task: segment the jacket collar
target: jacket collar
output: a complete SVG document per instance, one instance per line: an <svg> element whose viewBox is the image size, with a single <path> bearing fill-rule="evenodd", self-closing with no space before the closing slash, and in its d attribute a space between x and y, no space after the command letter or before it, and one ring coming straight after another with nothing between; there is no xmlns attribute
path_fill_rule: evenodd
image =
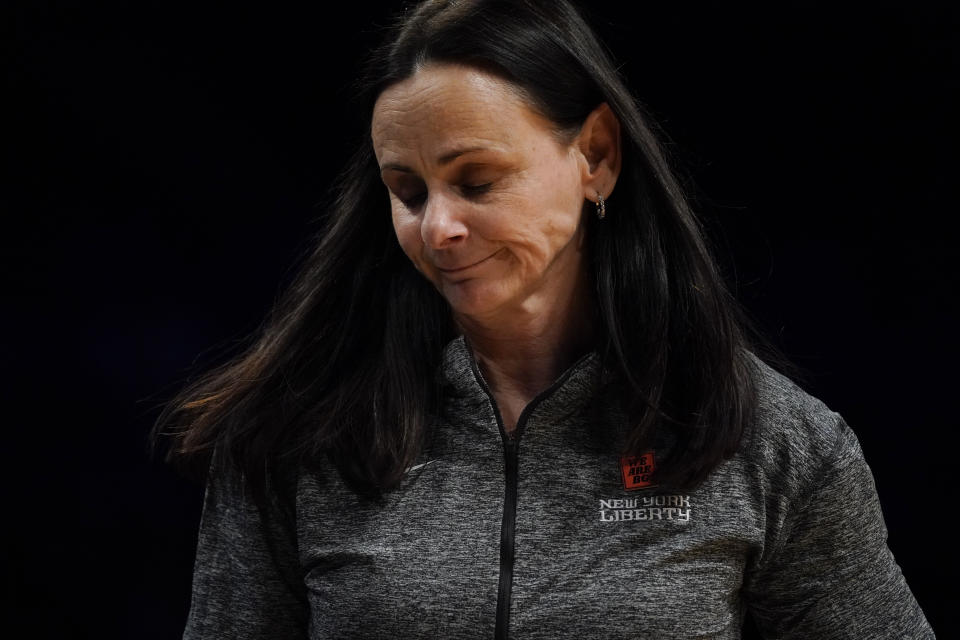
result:
<svg viewBox="0 0 960 640"><path fill-rule="evenodd" d="M536 415L541 418L558 418L579 410L596 398L600 384L600 357L595 351L583 356L561 375L550 387L539 394L532 402L538 403L534 409ZM441 373L446 395L473 401L492 400L485 389L486 384L482 379L479 369L465 338L461 335L449 343L444 349Z"/></svg>

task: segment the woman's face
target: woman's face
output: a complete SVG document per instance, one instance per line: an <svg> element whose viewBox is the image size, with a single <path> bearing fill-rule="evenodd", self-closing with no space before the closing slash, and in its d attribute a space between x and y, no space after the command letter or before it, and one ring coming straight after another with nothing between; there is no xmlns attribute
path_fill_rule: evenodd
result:
<svg viewBox="0 0 960 640"><path fill-rule="evenodd" d="M553 296L567 296L585 272L583 248L586 160L575 143L561 144L549 121L532 110L508 81L471 67L433 63L384 91L375 106L372 124L372 140L384 183L389 191L394 227L401 247L419 271L431 281L459 315L480 319L539 309Z"/></svg>

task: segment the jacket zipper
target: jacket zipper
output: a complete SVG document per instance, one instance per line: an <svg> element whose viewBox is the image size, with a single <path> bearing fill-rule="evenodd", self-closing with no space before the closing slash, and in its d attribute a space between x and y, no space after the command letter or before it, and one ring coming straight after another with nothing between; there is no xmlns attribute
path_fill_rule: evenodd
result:
<svg viewBox="0 0 960 640"><path fill-rule="evenodd" d="M505 474L505 491L501 530L500 555L500 567L495 629L495 640L508 640L515 548L515 530L517 495L519 442L529 415L541 401L549 396L564 383L572 372L586 356L573 365L548 388L537 395L523 410L520 415L512 438L505 430L501 413L494 397L480 371L476 360L471 354L471 366L476 379L491 402L504 446Z"/></svg>

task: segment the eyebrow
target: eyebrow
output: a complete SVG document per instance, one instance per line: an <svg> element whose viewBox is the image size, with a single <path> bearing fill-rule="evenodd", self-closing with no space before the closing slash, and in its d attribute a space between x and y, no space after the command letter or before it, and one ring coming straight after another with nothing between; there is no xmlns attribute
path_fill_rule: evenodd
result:
<svg viewBox="0 0 960 640"><path fill-rule="evenodd" d="M474 146L457 149L447 152L438 157L437 161L439 165L443 166L448 164L457 158L461 156L472 152L488 150L488 147ZM388 170L393 170L408 173L413 173L412 169L404 165L393 163L387 163L380 168L381 173Z"/></svg>

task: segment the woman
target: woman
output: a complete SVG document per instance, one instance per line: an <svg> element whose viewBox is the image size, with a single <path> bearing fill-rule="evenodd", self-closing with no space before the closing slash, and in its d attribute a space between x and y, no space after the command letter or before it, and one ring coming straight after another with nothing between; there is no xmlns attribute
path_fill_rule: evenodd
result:
<svg viewBox="0 0 960 640"><path fill-rule="evenodd" d="M186 638L575 637L739 637L746 612L767 637L927 638L933 635L889 551L872 479L853 434L840 418L756 358L685 201L644 118L593 35L572 7L556 0L427 1L405 15L369 63L361 95L371 130L339 181L339 194L313 255L249 352L190 387L163 415L158 432L173 436L172 459L210 468Z"/></svg>

